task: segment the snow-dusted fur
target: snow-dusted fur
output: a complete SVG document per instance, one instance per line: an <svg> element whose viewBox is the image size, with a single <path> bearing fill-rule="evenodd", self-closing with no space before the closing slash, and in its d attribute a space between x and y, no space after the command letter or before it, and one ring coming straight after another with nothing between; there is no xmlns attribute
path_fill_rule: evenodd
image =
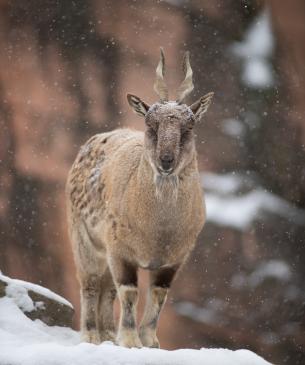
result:
<svg viewBox="0 0 305 365"><path fill-rule="evenodd" d="M208 94L190 107L182 103L162 101L150 107L136 96L128 95L128 102L136 112L145 117L146 129L145 133L123 129L93 136L81 149L70 171L66 187L68 223L81 290L81 330L84 341L96 343L115 339L112 306L117 292L121 305L121 313L116 342L127 347L160 346L156 335L158 318L169 288L176 272L188 256L205 221L205 212L197 165L193 128L196 121L206 110L213 94ZM137 271L139 267L150 270L150 283L145 312L138 331L136 325L136 305L138 300Z"/></svg>

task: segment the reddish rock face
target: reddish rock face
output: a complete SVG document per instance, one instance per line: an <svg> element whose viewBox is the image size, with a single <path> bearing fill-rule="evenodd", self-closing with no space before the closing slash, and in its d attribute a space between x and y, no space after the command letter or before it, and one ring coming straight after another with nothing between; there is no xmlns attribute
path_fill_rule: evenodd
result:
<svg viewBox="0 0 305 365"><path fill-rule="evenodd" d="M69 298L78 309L78 289L65 224L64 187L67 172L81 144L93 134L120 126L129 126L143 130L143 121L127 107L126 92L135 93L150 104L157 99L152 88L160 46L165 47L168 83L172 99L183 76L179 69L183 50L190 49L195 87L190 103L211 90L215 92L213 104L204 120L196 126L200 169L222 173L239 172L243 176L254 175L250 186L240 185L235 192L218 193L220 201L225 201L229 195L244 196L262 186L300 209L304 209L304 145L305 141L304 100L304 3L300 0L294 0L287 5L269 0L274 40L273 51L265 57L272 70L274 82L268 87L253 87L242 80L246 59L236 55L236 45L243 43L265 4L253 1L241 5L234 1L204 1L174 2L92 1L56 2L49 0L42 2L0 2L0 37L2 48L0 56L0 161L1 186L0 193L0 268L8 275L39 283ZM304 222L296 219L297 213L288 216L269 211L261 213L243 229L210 220L200 238L196 250L173 287L172 296L162 316L160 330L161 344L165 348L222 346L251 348L275 363L303 364L304 360L304 344L301 334L304 329L302 299L304 271ZM254 285L256 274L275 269L292 273L286 279L270 276Z"/></svg>

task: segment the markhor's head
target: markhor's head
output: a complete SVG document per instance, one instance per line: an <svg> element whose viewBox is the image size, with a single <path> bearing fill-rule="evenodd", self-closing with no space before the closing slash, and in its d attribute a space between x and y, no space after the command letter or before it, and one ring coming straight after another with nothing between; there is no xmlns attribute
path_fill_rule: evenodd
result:
<svg viewBox="0 0 305 365"><path fill-rule="evenodd" d="M182 103L186 96L193 90L192 71L189 59L189 52L186 52L183 61L183 70L185 74L185 78L177 91L177 101L168 101L168 90L164 80L165 60L163 51L161 48L161 55L159 63L156 70L156 80L154 86L155 90L160 97L160 101L150 106L135 95L128 94L127 98L130 105L137 114L145 118L146 129L145 134L145 149L150 163L155 173L156 178L166 177L170 178L173 175L177 176L182 169L191 161L195 147L193 129L196 122L200 120L207 110L211 102L213 94L212 92L207 94L190 106Z"/></svg>

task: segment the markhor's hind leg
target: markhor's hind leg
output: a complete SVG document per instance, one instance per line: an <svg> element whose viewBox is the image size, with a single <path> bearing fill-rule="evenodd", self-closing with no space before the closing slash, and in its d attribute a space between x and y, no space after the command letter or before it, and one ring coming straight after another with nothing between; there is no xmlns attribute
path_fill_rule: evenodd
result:
<svg viewBox="0 0 305 365"><path fill-rule="evenodd" d="M107 267L107 263L101 252L98 254L88 234L86 227L81 223L78 225L73 225L70 234L72 242L77 272L80 285L81 309L81 318L80 322L82 341L99 344L101 342L98 325L98 306L103 275Z"/></svg>
<svg viewBox="0 0 305 365"><path fill-rule="evenodd" d="M112 277L111 273L108 266L102 278L101 285L101 289L99 298L98 309L98 322L100 338L101 342L104 341L115 341L115 328L113 314L113 305L116 295L116 289Z"/></svg>
<svg viewBox="0 0 305 365"><path fill-rule="evenodd" d="M81 288L80 292L81 294L81 333L83 341L98 344L101 342L100 335L98 329L97 313L98 309L99 294L100 290L101 282L101 277L94 275L89 275L82 278L80 282Z"/></svg>

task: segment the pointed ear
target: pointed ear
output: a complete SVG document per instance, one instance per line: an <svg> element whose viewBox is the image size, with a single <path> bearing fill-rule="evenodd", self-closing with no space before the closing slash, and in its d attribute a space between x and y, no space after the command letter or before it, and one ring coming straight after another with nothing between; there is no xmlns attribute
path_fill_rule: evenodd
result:
<svg viewBox="0 0 305 365"><path fill-rule="evenodd" d="M191 109L197 120L200 120L201 118L206 112L210 104L211 104L212 98L214 94L215 93L211 92L202 97L190 106Z"/></svg>
<svg viewBox="0 0 305 365"><path fill-rule="evenodd" d="M144 102L138 97L134 95L130 94L127 94L127 99L130 106L131 106L135 113L136 113L141 116L145 116L150 106Z"/></svg>

